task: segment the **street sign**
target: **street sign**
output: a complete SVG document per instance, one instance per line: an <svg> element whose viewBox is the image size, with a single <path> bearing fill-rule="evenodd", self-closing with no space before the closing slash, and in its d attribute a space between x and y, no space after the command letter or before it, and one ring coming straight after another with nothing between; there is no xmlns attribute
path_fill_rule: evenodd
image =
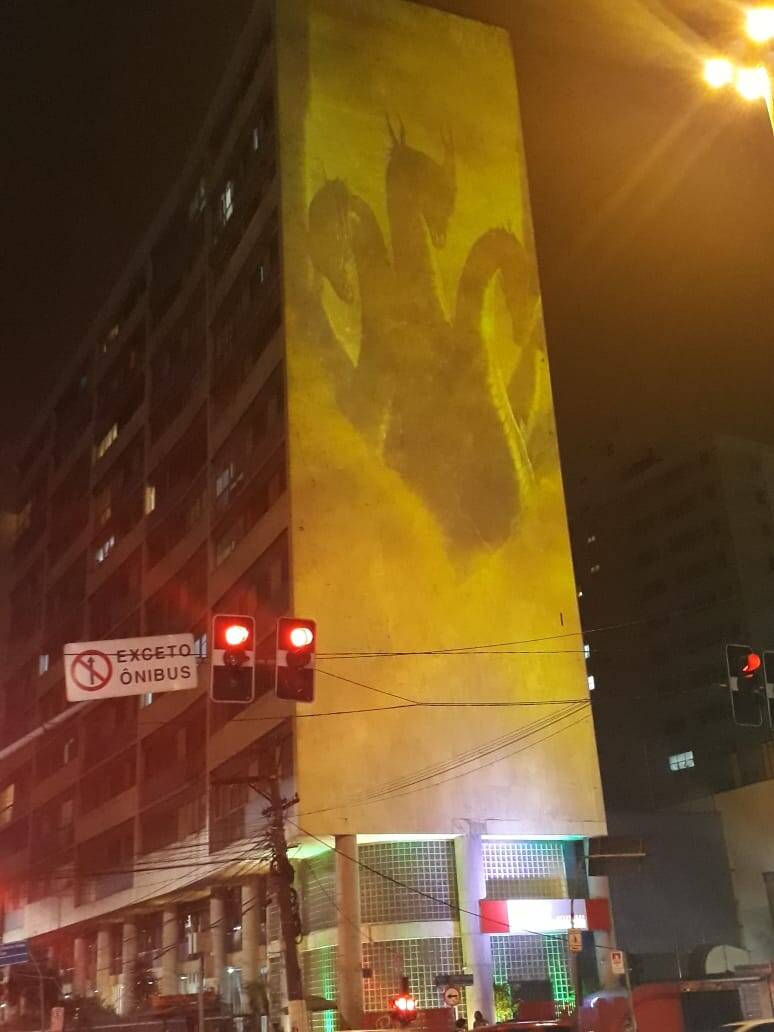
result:
<svg viewBox="0 0 774 1032"><path fill-rule="evenodd" d="M444 988L448 986L460 987L461 986L471 986L475 983L473 974L465 973L445 973L436 975L434 980L436 988Z"/></svg>
<svg viewBox="0 0 774 1032"><path fill-rule="evenodd" d="M583 944L582 932L580 929L572 928L568 930L568 945L570 952L577 953L582 952Z"/></svg>
<svg viewBox="0 0 774 1032"><path fill-rule="evenodd" d="M461 995L459 989L455 986L448 986L445 990L443 996L445 1004L450 1007L455 1007L460 1004Z"/></svg>
<svg viewBox="0 0 774 1032"><path fill-rule="evenodd" d="M104 698L197 688L197 667L193 647L193 636L189 633L80 643L69 643L64 646L64 660L67 700L72 701L91 701Z"/></svg>
<svg viewBox="0 0 774 1032"><path fill-rule="evenodd" d="M30 960L26 941L18 941L16 942L0 944L0 966L19 964L26 963Z"/></svg>
<svg viewBox="0 0 774 1032"><path fill-rule="evenodd" d="M611 950L610 958L611 962L611 969L614 975L625 975L625 956L623 951L619 950Z"/></svg>

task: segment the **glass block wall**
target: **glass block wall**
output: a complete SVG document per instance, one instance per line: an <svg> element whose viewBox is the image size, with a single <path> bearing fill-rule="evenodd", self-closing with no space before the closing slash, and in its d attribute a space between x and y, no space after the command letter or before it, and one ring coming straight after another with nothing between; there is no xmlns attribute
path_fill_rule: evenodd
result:
<svg viewBox="0 0 774 1032"><path fill-rule="evenodd" d="M486 841L482 844L487 898L497 900L527 898L565 898L567 894L567 881L563 842L550 840L514 841Z"/></svg>
<svg viewBox="0 0 774 1032"><path fill-rule="evenodd" d="M566 937L558 935L493 935L491 941L493 980L497 984L537 980L550 980L554 999L559 1009L574 1004L574 991L570 974Z"/></svg>
<svg viewBox="0 0 774 1032"><path fill-rule="evenodd" d="M363 923L381 923L426 920L453 920L457 918L458 900L453 842L448 840L378 843L362 845L359 851L360 861L367 866L360 869L361 914Z"/></svg>
<svg viewBox="0 0 774 1032"><path fill-rule="evenodd" d="M307 860L300 865L298 881L302 900L302 924L305 932L334 927L338 921L335 900L335 853L331 850Z"/></svg>
<svg viewBox="0 0 774 1032"><path fill-rule="evenodd" d="M336 946L330 946L304 952L301 956L304 991L307 997L317 996L327 1000L336 1001L337 995ZM309 1014L311 1032L335 1032L340 1026L339 1016L337 1010L328 1010L320 1012L313 1012Z"/></svg>

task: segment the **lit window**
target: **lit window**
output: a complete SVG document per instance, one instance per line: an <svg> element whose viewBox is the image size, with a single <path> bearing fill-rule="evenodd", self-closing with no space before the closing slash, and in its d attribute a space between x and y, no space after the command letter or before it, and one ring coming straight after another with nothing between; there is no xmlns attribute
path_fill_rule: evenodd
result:
<svg viewBox="0 0 774 1032"><path fill-rule="evenodd" d="M114 535L111 535L97 550L95 556L97 564L101 564L105 560L115 546L116 540Z"/></svg>
<svg viewBox="0 0 774 1032"><path fill-rule="evenodd" d="M215 490L216 498L221 496L229 487L234 471L234 466L232 461L217 475L215 483Z"/></svg>
<svg viewBox="0 0 774 1032"><path fill-rule="evenodd" d="M691 750L680 753L670 755L668 762L670 771L675 772L695 767L694 752Z"/></svg>
<svg viewBox="0 0 774 1032"><path fill-rule="evenodd" d="M13 813L15 789L15 785L12 783L3 787L0 791L0 825L9 824L13 817Z"/></svg>
<svg viewBox="0 0 774 1032"><path fill-rule="evenodd" d="M588 675L587 680L588 692L595 690L595 679L594 675Z"/></svg>
<svg viewBox="0 0 774 1032"><path fill-rule="evenodd" d="M205 659L208 654L208 640L207 633L205 632L194 638L194 655L199 659Z"/></svg>
<svg viewBox="0 0 774 1032"><path fill-rule="evenodd" d="M234 211L234 187L232 181L228 181L225 185L224 189L220 196L220 212L221 222L224 226L231 218Z"/></svg>
<svg viewBox="0 0 774 1032"><path fill-rule="evenodd" d="M578 598L582 598L583 596L583 591L581 590L579 590L577 594Z"/></svg>
<svg viewBox="0 0 774 1032"><path fill-rule="evenodd" d="M584 643L583 649L584 655L584 659L589 660L591 653L591 647L588 643Z"/></svg>
<svg viewBox="0 0 774 1032"><path fill-rule="evenodd" d="M38 672L39 676L44 675L49 670L50 660L49 654L40 654L38 658Z"/></svg>
<svg viewBox="0 0 774 1032"><path fill-rule="evenodd" d="M592 574L596 574L600 569L600 563L599 565L598 563L591 566L590 571Z"/></svg>
<svg viewBox="0 0 774 1032"><path fill-rule="evenodd" d="M116 440L118 436L118 426L114 423L96 446L95 456L98 461L108 450Z"/></svg>
<svg viewBox="0 0 774 1032"><path fill-rule="evenodd" d="M596 536L597 535L593 534L587 537L587 544L591 544L596 542Z"/></svg>
<svg viewBox="0 0 774 1032"><path fill-rule="evenodd" d="M145 514L147 515L154 511L156 504L156 492L155 485L150 484L145 486L144 507Z"/></svg>
<svg viewBox="0 0 774 1032"><path fill-rule="evenodd" d="M110 348L111 343L115 341L119 334L121 328L120 323L115 323L110 329L103 340L101 350L104 355Z"/></svg>
<svg viewBox="0 0 774 1032"><path fill-rule="evenodd" d="M193 221L202 214L206 206L206 189L204 180L200 179L197 185L196 190L189 206L189 218Z"/></svg>
<svg viewBox="0 0 774 1032"><path fill-rule="evenodd" d="M140 708L144 708L150 706L153 702L154 698L154 694L152 692L148 692L140 695L139 706Z"/></svg>
<svg viewBox="0 0 774 1032"><path fill-rule="evenodd" d="M261 129L257 126L253 128L251 134L251 143L253 151L257 151L260 149L262 136Z"/></svg>
<svg viewBox="0 0 774 1032"><path fill-rule="evenodd" d="M232 553L235 549L237 544L232 531L216 543L215 558L215 565L218 566L226 560Z"/></svg>

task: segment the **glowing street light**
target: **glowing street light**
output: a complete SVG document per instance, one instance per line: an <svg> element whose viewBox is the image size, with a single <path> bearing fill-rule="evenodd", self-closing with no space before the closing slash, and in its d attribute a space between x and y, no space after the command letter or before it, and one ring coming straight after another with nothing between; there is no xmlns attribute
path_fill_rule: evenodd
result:
<svg viewBox="0 0 774 1032"><path fill-rule="evenodd" d="M774 39L774 6L749 7L746 13L746 22L745 26L748 37L755 42L761 44Z"/></svg>
<svg viewBox="0 0 774 1032"><path fill-rule="evenodd" d="M733 84L735 76L735 70L732 62L725 58L719 57L706 60L704 66L704 78L708 85L715 89L719 89Z"/></svg>
<svg viewBox="0 0 774 1032"><path fill-rule="evenodd" d="M763 65L754 67L741 67L736 70L735 81L736 88L742 97L748 101L765 100L770 96L771 88L769 76Z"/></svg>

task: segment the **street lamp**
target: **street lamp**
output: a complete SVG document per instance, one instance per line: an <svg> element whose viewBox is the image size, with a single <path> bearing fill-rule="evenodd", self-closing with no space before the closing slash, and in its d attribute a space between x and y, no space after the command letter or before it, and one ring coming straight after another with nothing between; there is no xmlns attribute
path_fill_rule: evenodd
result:
<svg viewBox="0 0 774 1032"><path fill-rule="evenodd" d="M760 44L771 41L774 37L774 6L761 6L747 9L745 26L748 37L754 42Z"/></svg>
<svg viewBox="0 0 774 1032"><path fill-rule="evenodd" d="M707 59L704 64L704 79L709 86L717 90L734 86L741 97L750 102L764 100L773 132L774 128L774 104L772 98L772 82L766 63L771 63L773 55L766 50L762 52L764 45L774 42L774 6L757 6L746 9L745 30L747 38L754 45L755 57L747 64L737 64L725 57L717 56Z"/></svg>

